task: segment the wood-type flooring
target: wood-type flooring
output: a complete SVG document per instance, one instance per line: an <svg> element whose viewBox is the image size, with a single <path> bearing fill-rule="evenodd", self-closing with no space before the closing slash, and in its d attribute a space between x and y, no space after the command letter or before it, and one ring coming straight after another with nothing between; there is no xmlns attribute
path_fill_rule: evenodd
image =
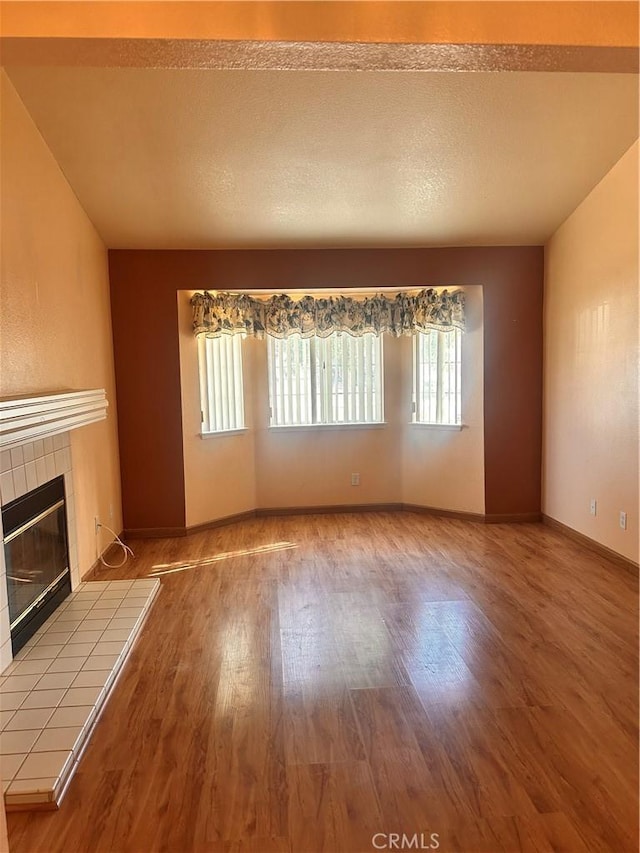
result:
<svg viewBox="0 0 640 853"><path fill-rule="evenodd" d="M100 573L99 578L161 577L162 588L58 812L8 814L11 853L156 853L245 853L325 853L432 848L449 853L638 851L638 583L631 573L541 524L488 525L400 512L253 519L184 538L133 542L137 557L120 570Z"/></svg>

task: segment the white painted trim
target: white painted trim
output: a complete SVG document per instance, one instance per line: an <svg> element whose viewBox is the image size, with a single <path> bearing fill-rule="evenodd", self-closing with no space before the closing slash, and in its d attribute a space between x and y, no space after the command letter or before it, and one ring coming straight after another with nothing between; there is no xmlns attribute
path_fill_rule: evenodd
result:
<svg viewBox="0 0 640 853"><path fill-rule="evenodd" d="M108 403L104 388L79 391L66 391L58 393L25 397L4 398L0 400L0 448L5 449L19 446L25 443L66 432L84 425L105 419Z"/></svg>
<svg viewBox="0 0 640 853"><path fill-rule="evenodd" d="M451 424L411 421L408 426L412 427L442 430L459 431L468 427L466 424Z"/></svg>
<svg viewBox="0 0 640 853"><path fill-rule="evenodd" d="M291 425L270 425L267 427L268 431L278 432L311 431L332 431L345 430L380 429L384 428L388 425L386 421L364 422L332 423L327 424L322 423Z"/></svg>
<svg viewBox="0 0 640 853"><path fill-rule="evenodd" d="M222 430L215 431L201 432L199 435L201 439L206 440L220 437L242 435L248 433L249 431L247 427L242 427L242 428Z"/></svg>

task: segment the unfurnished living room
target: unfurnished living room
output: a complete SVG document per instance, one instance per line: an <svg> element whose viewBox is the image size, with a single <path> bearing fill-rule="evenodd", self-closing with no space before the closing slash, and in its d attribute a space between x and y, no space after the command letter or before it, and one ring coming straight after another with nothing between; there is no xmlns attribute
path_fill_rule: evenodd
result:
<svg viewBox="0 0 640 853"><path fill-rule="evenodd" d="M370 853L374 851L629 853L638 849L638 161L638 2L395 2L1 1L0 582L0 850L15 853Z"/></svg>

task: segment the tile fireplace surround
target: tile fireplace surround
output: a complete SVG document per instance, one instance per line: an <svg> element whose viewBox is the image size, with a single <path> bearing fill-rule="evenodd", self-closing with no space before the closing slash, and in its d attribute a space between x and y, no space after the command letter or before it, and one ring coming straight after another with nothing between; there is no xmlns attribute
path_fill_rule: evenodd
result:
<svg viewBox="0 0 640 853"><path fill-rule="evenodd" d="M105 419L108 405L104 389L72 390L67 389L52 393L4 397L0 398L0 502L2 506L59 476L64 476L68 527L69 563L72 591L80 582L76 534L76 526L70 431ZM6 669L12 659L5 559L4 548L0 548L0 672Z"/></svg>
<svg viewBox="0 0 640 853"><path fill-rule="evenodd" d="M89 392L74 392L67 395L52 395L41 398L56 411L41 416L33 411L34 397L26 401L26 408L15 416L14 401L0 404L10 411L0 422L3 440L14 442L0 453L0 502L2 506L61 475L64 479L68 529L69 561L72 592L13 659L11 645L4 547L0 547L0 774L7 810L56 808L74 772L92 730L145 619L161 583L156 579L81 582L76 537L76 523L70 430L104 416L103 409L79 415L78 398L96 396ZM18 429L60 431L64 417L70 426L64 431L27 440L18 435ZM44 410L37 398L34 404Z"/></svg>
<svg viewBox="0 0 640 853"><path fill-rule="evenodd" d="M2 506L60 475L64 477L68 526L69 556L72 590L80 584L77 546L75 532L75 503L72 473L72 461L69 431L54 436L25 443L10 450L0 450L0 499ZM12 663L4 549L0 547L0 673Z"/></svg>

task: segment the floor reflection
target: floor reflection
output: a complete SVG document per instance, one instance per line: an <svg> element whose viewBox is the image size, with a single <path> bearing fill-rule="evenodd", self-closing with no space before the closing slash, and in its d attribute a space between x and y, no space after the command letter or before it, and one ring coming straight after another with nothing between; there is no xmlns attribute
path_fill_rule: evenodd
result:
<svg viewBox="0 0 640 853"><path fill-rule="evenodd" d="M180 572L213 564L230 559L247 556L264 555L276 552L294 549L298 547L295 543L287 542L277 542L271 544L217 554L211 556L188 561L180 561L172 563L155 564L149 574L151 576L158 576Z"/></svg>

